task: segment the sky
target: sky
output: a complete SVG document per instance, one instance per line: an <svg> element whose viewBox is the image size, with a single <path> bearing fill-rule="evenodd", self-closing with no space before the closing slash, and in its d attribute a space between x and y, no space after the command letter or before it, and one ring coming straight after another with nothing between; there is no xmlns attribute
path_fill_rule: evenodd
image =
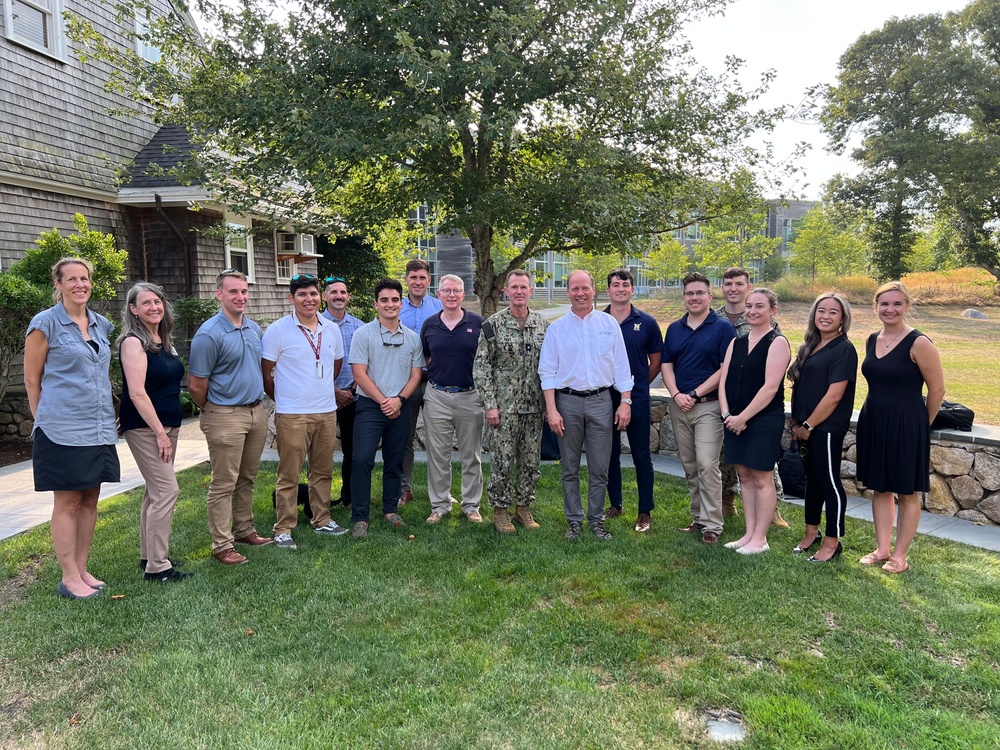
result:
<svg viewBox="0 0 1000 750"><path fill-rule="evenodd" d="M764 70L775 69L777 76L761 104L770 107L784 105L795 107L805 100L805 91L810 85L836 82L838 57L862 34L879 29L889 18L962 10L971 0L842 0L836 4L798 0L736 0L721 17L699 20L687 27L686 35L692 44L694 57L711 72L720 72L725 55L734 55L745 60L746 74L741 78L745 87L755 86ZM804 171L793 186L798 196L807 199L819 199L824 183L839 172L850 174L855 171L848 156L835 156L825 150L826 140L816 122L790 121L781 124L769 139L774 145L774 155L779 161L792 155L796 142L806 141L813 146L799 164Z"/></svg>

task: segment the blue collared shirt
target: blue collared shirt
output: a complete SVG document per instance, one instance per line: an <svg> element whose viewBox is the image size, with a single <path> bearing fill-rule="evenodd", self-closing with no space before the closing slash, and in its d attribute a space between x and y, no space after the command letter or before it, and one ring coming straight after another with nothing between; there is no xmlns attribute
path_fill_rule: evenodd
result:
<svg viewBox="0 0 1000 750"><path fill-rule="evenodd" d="M346 311L343 319L339 320L331 314L328 309L321 314L326 318L337 324L341 333L344 349L344 360L340 374L335 381L335 387L341 389L350 389L354 383L353 371L349 364L351 342L355 331L365 323Z"/></svg>
<svg viewBox="0 0 1000 750"><path fill-rule="evenodd" d="M648 396L649 390L649 355L662 353L663 340L658 323L654 317L632 305L630 313L620 324L631 372L633 377L632 398ZM611 309L609 305L603 312L610 314Z"/></svg>
<svg viewBox="0 0 1000 750"><path fill-rule="evenodd" d="M110 340L114 325L103 316L88 310L90 339L98 344L97 351L87 342L60 302L34 316L25 335L39 329L47 338L48 348L40 383L41 390L33 428L40 428L53 443L68 446L113 445L118 441L109 370L111 357Z"/></svg>
<svg viewBox="0 0 1000 750"><path fill-rule="evenodd" d="M680 392L687 393L696 388L721 368L730 341L736 337L736 329L728 320L709 310L707 317L697 329L692 329L688 324L688 313L668 326L663 347L662 363L673 363L676 385ZM717 394L717 389L709 393L698 393L699 398Z"/></svg>
<svg viewBox="0 0 1000 750"><path fill-rule="evenodd" d="M443 306L440 300L428 294L423 299L422 303L417 307L412 304L408 295L403 297L399 318L400 322L411 330L419 333L422 329L423 323L433 315L442 311Z"/></svg>
<svg viewBox="0 0 1000 750"><path fill-rule="evenodd" d="M222 406L243 406L264 398L263 379L261 369L262 347L262 333L258 324L244 316L241 327L235 327L222 310L218 314L204 323L199 329L191 343L189 370L190 375L208 379L207 401Z"/></svg>

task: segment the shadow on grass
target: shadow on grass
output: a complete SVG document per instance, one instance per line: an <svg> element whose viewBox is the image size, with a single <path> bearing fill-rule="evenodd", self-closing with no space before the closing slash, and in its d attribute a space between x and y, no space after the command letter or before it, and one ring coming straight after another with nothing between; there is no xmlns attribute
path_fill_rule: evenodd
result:
<svg viewBox="0 0 1000 750"><path fill-rule="evenodd" d="M546 466L534 510L542 530L500 537L488 523L471 525L457 510L433 527L422 523L429 511L425 493L400 511L409 526L397 531L374 520L366 540L319 537L300 519L297 553L270 547L249 549L250 564L229 569L212 561L203 505L208 478L205 466L183 472L171 550L195 576L175 586L147 584L138 571L137 527L141 489L102 503L92 558L94 572L109 581L109 592L96 602L68 602L53 595L59 576L45 527L0 543L0 705L2 746L116 747L371 747L460 748L699 747L708 743L696 719L707 708L732 708L745 716L749 747L879 747L990 747L1000 743L994 719L1000 709L1000 566L997 555L942 541L918 538L908 575L894 577L854 564L873 544L871 525L848 520L847 553L835 565L810 565L791 553L802 525L771 534L772 553L748 559L673 530L689 521L683 483L658 475L653 530L635 535L629 516L608 523L615 539L601 545L586 530L580 543L565 543L558 466ZM272 523L273 464L263 465L255 496L258 529L265 533ZM739 518L723 536L724 541L743 533ZM334 519L346 525L349 512L335 507Z"/></svg>

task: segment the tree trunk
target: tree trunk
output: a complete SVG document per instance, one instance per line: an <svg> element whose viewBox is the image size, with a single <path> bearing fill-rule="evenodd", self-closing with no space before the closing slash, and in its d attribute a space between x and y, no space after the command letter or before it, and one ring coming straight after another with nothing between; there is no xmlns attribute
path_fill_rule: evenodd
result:
<svg viewBox="0 0 1000 750"><path fill-rule="evenodd" d="M497 312L499 300L503 286L503 278L496 275L492 254L492 245L493 227L488 225L479 225L472 228L470 238L473 248L475 267L473 288L480 301L481 314L485 319Z"/></svg>

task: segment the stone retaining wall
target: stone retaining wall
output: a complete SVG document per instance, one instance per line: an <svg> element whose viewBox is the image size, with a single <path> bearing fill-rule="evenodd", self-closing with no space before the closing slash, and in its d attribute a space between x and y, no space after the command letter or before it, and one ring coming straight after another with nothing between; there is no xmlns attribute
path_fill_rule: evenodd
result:
<svg viewBox="0 0 1000 750"><path fill-rule="evenodd" d="M938 514L958 517L987 525L1000 525L1000 429L976 426L971 433L940 431L932 433L930 491L926 493L922 503L926 510ZM651 393L651 446L656 453L679 458L668 409L669 398L663 390ZM874 494L860 486L856 480L856 413L851 430L845 438L841 475L845 489L851 495L869 498ZM787 447L790 435L786 432L783 436L783 445ZM623 434L623 452L627 452L626 441Z"/></svg>
<svg viewBox="0 0 1000 750"><path fill-rule="evenodd" d="M27 398L24 393L8 392L0 406L0 437L30 442L30 435L33 428L33 421Z"/></svg>

